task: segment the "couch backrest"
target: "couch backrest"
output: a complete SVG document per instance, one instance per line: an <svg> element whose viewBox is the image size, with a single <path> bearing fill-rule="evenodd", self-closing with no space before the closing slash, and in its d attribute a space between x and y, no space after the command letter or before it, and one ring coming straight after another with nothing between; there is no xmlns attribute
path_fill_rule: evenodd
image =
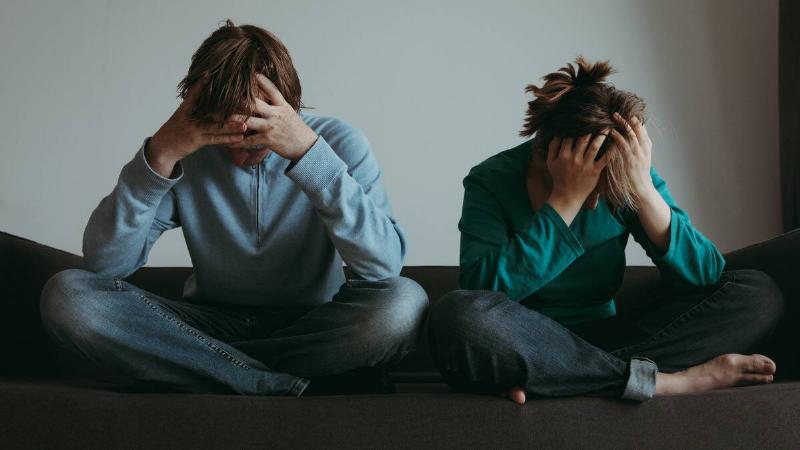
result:
<svg viewBox="0 0 800 450"><path fill-rule="evenodd" d="M83 363L55 348L42 329L39 313L39 298L43 284L58 271L81 266L81 260L79 256L5 233L0 232L0 269L4 282L0 284L0 306L4 312L0 316L0 339L7 344L0 348L0 359L6 362L0 374L33 374L48 375L81 374L92 370ZM191 269L186 267L151 268L146 266L128 278L130 282L144 289L168 298L180 298L185 280L191 273ZM458 288L458 268L454 266L411 266L403 268L402 275L415 280L426 290L430 299L434 301L450 291ZM631 296L647 297L646 292L657 286L657 272L650 267L631 267L626 271L625 285L619 296L620 302L619 309L623 312L627 311L625 300ZM434 372L427 350L426 340L422 341L417 353L406 359L397 370L401 372Z"/></svg>

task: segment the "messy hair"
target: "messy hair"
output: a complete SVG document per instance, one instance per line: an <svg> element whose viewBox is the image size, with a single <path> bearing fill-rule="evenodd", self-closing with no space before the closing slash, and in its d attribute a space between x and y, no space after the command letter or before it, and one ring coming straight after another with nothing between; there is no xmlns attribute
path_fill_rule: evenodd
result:
<svg viewBox="0 0 800 450"><path fill-rule="evenodd" d="M615 128L625 136L626 131L612 119L615 111L628 120L634 117L645 123L645 102L635 94L616 88L605 79L615 71L608 61L589 63L580 55L573 64L569 63L557 71L543 76L543 86L528 85L525 92L534 94L534 100L529 101L521 136L529 137L535 134L533 141L534 149L546 158L550 140L555 137L574 138L588 134L596 134L606 129ZM600 189L613 207L638 209L638 199L625 169L622 154L613 154L598 183ZM607 138L598 154L599 159L613 144L611 139Z"/></svg>
<svg viewBox="0 0 800 450"><path fill-rule="evenodd" d="M190 88L205 78L206 86L198 97L193 110L189 113L190 119L203 123L220 123L232 114L244 114L251 115L255 107L255 99L259 91L255 75L259 73L264 74L274 83L285 99L296 110L302 109L300 82L287 49L278 38L266 30L252 25L235 26L231 20L226 20L223 25L211 34L201 45L192 57L188 73L178 85L179 97L185 98Z"/></svg>

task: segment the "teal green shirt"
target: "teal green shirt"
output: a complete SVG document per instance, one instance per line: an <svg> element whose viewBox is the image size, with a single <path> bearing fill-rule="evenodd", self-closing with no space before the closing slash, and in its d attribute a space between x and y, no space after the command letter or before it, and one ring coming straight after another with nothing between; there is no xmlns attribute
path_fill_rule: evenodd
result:
<svg viewBox="0 0 800 450"><path fill-rule="evenodd" d="M670 238L669 248L663 253L648 238L635 211L629 210L612 211L601 198L596 209L582 209L569 227L552 207L545 204L535 213L530 205L526 184L527 169L530 161L532 145L530 141L493 156L473 168L464 180L465 193L461 220L460 283L463 289L504 291L512 299L542 313L567 326L572 326L617 314L613 298L621 285L626 264L625 249L629 234L642 246L659 270L663 279L668 283L696 286L711 285L718 281L726 261L713 243L692 226L686 213L678 207L668 190L665 181L651 168L654 186L671 209Z"/></svg>

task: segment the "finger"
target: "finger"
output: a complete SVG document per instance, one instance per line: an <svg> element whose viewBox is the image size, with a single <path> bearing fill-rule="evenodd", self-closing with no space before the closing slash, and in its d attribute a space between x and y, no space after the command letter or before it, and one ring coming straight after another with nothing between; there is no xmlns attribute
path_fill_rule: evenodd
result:
<svg viewBox="0 0 800 450"><path fill-rule="evenodd" d="M559 156L567 157L571 157L573 153L574 138L568 137L563 139L560 147Z"/></svg>
<svg viewBox="0 0 800 450"><path fill-rule="evenodd" d="M627 139L629 139L632 141L636 141L637 137L629 121L622 117L619 113L615 112L614 114L614 118L617 123L622 126L625 131Z"/></svg>
<svg viewBox="0 0 800 450"><path fill-rule="evenodd" d="M264 142L265 136L262 134L256 134L254 135L246 136L240 141L234 145L229 146L232 148L252 148L258 146L264 146L267 144Z"/></svg>
<svg viewBox="0 0 800 450"><path fill-rule="evenodd" d="M575 157L585 157L588 146L591 138L591 134L588 134L581 136L575 141L574 147Z"/></svg>
<svg viewBox="0 0 800 450"><path fill-rule="evenodd" d="M606 139L608 133L608 129L604 129L593 138L587 150L587 159L590 161L596 161L597 155Z"/></svg>
<svg viewBox="0 0 800 450"><path fill-rule="evenodd" d="M208 144L214 145L227 144L232 144L242 142L244 138L241 133L233 133L229 134L205 134Z"/></svg>
<svg viewBox="0 0 800 450"><path fill-rule="evenodd" d="M244 121L228 121L221 125L212 123L202 126L205 134L219 134L242 133L246 131L248 127Z"/></svg>
<svg viewBox="0 0 800 450"><path fill-rule="evenodd" d="M615 129L612 129L610 135L614 143L621 152L626 156L629 152L629 143L621 133Z"/></svg>
<svg viewBox="0 0 800 450"><path fill-rule="evenodd" d="M231 114L228 118L224 120L224 122L245 122L248 116L243 114L237 114ZM213 113L208 116L212 124L216 123L217 124L223 122L221 114L217 113Z"/></svg>
<svg viewBox="0 0 800 450"><path fill-rule="evenodd" d="M256 97L255 100L255 111L264 118L268 118L274 116L277 112L277 107L272 105Z"/></svg>
<svg viewBox="0 0 800 450"><path fill-rule="evenodd" d="M286 105L287 103L279 90L269 78L264 75L259 73L256 77L258 82L259 86L265 94L272 105L280 106L281 105Z"/></svg>
<svg viewBox="0 0 800 450"><path fill-rule="evenodd" d="M610 162L614 156L614 152L616 151L616 147L610 146L606 151L595 163L595 167L599 170L604 169Z"/></svg>
<svg viewBox="0 0 800 450"><path fill-rule="evenodd" d="M267 131L268 120L263 118L258 117L254 117L250 116L245 123L248 129L259 131Z"/></svg>
<svg viewBox="0 0 800 450"><path fill-rule="evenodd" d="M232 115L228 117L227 121L234 122L244 122L247 120L248 116L243 114L232 114Z"/></svg>
<svg viewBox="0 0 800 450"><path fill-rule="evenodd" d="M649 135L644 125L639 118L634 116L631 120L631 123L640 145L646 147L650 140Z"/></svg>
<svg viewBox="0 0 800 450"><path fill-rule="evenodd" d="M561 143L561 138L557 137L553 137L550 141L548 147L547 161L550 162L554 161L558 157L559 150Z"/></svg>

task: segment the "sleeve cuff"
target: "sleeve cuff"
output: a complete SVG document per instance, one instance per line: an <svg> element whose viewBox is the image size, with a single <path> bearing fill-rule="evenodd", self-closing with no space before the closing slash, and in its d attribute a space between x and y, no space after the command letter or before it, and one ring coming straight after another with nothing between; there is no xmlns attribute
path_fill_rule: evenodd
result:
<svg viewBox="0 0 800 450"><path fill-rule="evenodd" d="M177 169L178 175L174 178L165 178L153 170L147 162L144 151L149 138L147 138L133 159L125 168L121 177L128 185L132 193L141 199L151 204L158 204L166 193L183 177L183 169L180 161L177 164Z"/></svg>
<svg viewBox="0 0 800 450"><path fill-rule="evenodd" d="M288 166L284 173L302 188L307 193L319 192L327 187L336 178L346 171L347 167L345 163L333 150L323 137L319 136L316 142L300 160Z"/></svg>
<svg viewBox="0 0 800 450"><path fill-rule="evenodd" d="M578 256L583 254L584 250L580 242L563 219L549 204L545 203L539 210L538 212L549 219L554 225L559 234L570 249Z"/></svg>

